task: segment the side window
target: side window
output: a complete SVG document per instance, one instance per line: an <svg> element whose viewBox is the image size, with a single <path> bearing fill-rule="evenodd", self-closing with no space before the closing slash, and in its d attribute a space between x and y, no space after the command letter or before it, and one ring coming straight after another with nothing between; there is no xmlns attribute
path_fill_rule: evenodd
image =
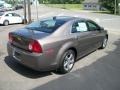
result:
<svg viewBox="0 0 120 90"><path fill-rule="evenodd" d="M9 14L4 15L7 16L9 16Z"/></svg>
<svg viewBox="0 0 120 90"><path fill-rule="evenodd" d="M89 28L89 31L95 31L99 29L99 26L93 22L92 21L88 21L87 23Z"/></svg>
<svg viewBox="0 0 120 90"><path fill-rule="evenodd" d="M18 17L19 17L21 16L15 13L13 13L13 16Z"/></svg>
<svg viewBox="0 0 120 90"><path fill-rule="evenodd" d="M82 21L77 21L79 22L75 22L72 27L72 33L83 32L89 31L88 30L86 23Z"/></svg>
<svg viewBox="0 0 120 90"><path fill-rule="evenodd" d="M8 14L7 14L4 16L10 17L14 16L10 13Z"/></svg>

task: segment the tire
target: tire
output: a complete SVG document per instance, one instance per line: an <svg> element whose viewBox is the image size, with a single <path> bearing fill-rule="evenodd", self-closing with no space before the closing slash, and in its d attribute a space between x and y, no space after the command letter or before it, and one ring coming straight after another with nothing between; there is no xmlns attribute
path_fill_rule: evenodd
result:
<svg viewBox="0 0 120 90"><path fill-rule="evenodd" d="M65 74L71 71L74 65L75 61L75 52L72 50L68 50L63 54L62 58L62 62L58 70L57 71L62 74Z"/></svg>
<svg viewBox="0 0 120 90"><path fill-rule="evenodd" d="M106 48L108 40L107 36L106 36L103 41L102 44L103 45L99 48L102 49Z"/></svg>
<svg viewBox="0 0 120 90"><path fill-rule="evenodd" d="M3 24L4 26L8 26L9 25L9 21L7 20L5 20Z"/></svg>

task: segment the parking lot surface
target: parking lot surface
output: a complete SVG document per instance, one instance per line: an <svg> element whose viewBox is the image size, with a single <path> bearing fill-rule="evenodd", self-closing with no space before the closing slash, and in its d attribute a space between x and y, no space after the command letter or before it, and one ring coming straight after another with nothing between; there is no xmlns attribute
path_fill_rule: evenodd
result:
<svg viewBox="0 0 120 90"><path fill-rule="evenodd" d="M34 71L17 63L13 58L8 57L6 46L8 39L8 33L17 29L24 27L25 25L20 24L5 26L0 25L0 90L120 90L120 35L119 31L120 23L120 17L118 16L106 15L90 13L79 12L75 12L63 10L58 10L54 8L54 9L43 6L41 6L40 9L39 14L40 18L56 15L73 15L71 14L78 15L88 17L95 20L97 18L98 22L107 29L108 29L109 34L109 38L108 45L105 50L97 50L86 56L80 59L75 65L73 69L70 73L63 75L58 74L54 72L40 72ZM36 18L34 15L31 17ZM21 13L22 15L22 10Z"/></svg>

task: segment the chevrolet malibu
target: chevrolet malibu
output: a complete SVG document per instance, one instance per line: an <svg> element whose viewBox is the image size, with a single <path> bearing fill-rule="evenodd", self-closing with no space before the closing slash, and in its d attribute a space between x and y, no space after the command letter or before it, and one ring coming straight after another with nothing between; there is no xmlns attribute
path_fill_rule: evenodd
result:
<svg viewBox="0 0 120 90"><path fill-rule="evenodd" d="M56 70L62 73L66 73L70 72L73 67L75 62L80 58L100 48L102 49L106 47L108 39L108 34L106 30L105 30L93 21L88 19L74 17L64 16L55 16L57 17L53 17L40 20L34 22L30 24L23 28L16 31L12 32L9 33L9 40L7 45L8 55L12 57L21 64L22 64L32 69L39 71L43 71Z"/></svg>

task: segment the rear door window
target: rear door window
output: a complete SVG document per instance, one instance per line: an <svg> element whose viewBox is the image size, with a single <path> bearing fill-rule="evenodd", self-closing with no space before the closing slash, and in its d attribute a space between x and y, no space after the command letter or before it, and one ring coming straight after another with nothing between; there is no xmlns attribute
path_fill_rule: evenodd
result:
<svg viewBox="0 0 120 90"><path fill-rule="evenodd" d="M15 17L19 17L21 16L15 13L13 13L13 16Z"/></svg>
<svg viewBox="0 0 120 90"><path fill-rule="evenodd" d="M89 31L88 30L86 22L82 21L78 21L74 23L72 27L72 33L83 32Z"/></svg>

